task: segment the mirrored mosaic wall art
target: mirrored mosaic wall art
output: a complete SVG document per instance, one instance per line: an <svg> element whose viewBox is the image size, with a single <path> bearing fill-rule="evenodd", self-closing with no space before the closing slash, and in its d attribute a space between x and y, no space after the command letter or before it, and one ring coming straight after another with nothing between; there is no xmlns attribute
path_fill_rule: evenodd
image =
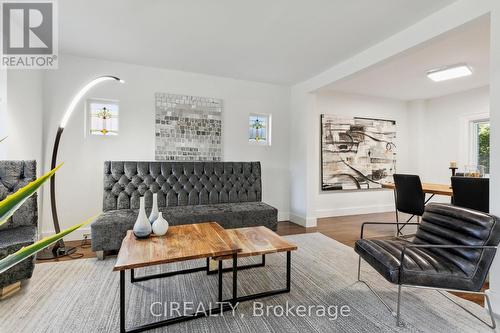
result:
<svg viewBox="0 0 500 333"><path fill-rule="evenodd" d="M381 188L381 183L392 181L392 176L396 170L396 121L390 120L340 116L322 114L321 119L321 164L322 190L326 191L339 190L374 189Z"/></svg>
<svg viewBox="0 0 500 333"><path fill-rule="evenodd" d="M222 146L221 142L223 102L221 99L162 93L155 93L155 160L185 161L222 161Z"/></svg>

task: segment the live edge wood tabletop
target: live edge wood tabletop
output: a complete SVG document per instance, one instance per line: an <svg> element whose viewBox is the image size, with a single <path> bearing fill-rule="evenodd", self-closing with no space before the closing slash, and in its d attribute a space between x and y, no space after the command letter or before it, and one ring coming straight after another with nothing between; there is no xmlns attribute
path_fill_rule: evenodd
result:
<svg viewBox="0 0 500 333"><path fill-rule="evenodd" d="M129 230L121 245L116 263L113 270L118 271L175 262L209 257L230 256L236 252L241 252L241 247L231 239L226 231L218 224L213 222L188 225L171 226L165 236L154 236L144 239L137 239L134 235L132 230Z"/></svg>
<svg viewBox="0 0 500 333"><path fill-rule="evenodd" d="M285 252L297 250L297 246L289 242L285 239L266 227L262 226L255 227L251 227L232 229L225 229L230 238L234 243L238 244L241 249L238 253L238 257L245 257L269 254L280 252ZM215 256L214 260L228 259L230 256Z"/></svg>
<svg viewBox="0 0 500 333"><path fill-rule="evenodd" d="M422 184L422 189L424 193L434 194L436 195L453 196L453 192L451 186L447 184L424 183L422 183ZM396 184L392 183L385 183L381 185L383 186L381 187L389 189L394 189Z"/></svg>

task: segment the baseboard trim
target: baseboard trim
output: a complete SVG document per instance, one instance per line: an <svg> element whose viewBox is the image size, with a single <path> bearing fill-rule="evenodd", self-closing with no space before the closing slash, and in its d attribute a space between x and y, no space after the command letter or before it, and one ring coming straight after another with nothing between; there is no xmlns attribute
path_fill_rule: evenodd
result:
<svg viewBox="0 0 500 333"><path fill-rule="evenodd" d="M314 217L306 217L304 216L291 213L290 214L290 221L294 223L298 224L304 227L316 227L317 225L317 219Z"/></svg>
<svg viewBox="0 0 500 333"><path fill-rule="evenodd" d="M83 240L85 235L88 235L88 239L90 239L90 234L91 232L90 227L85 227L87 228L82 228L78 229L64 237L64 240L69 240L67 241L74 240ZM42 236L43 238L54 235L55 233L54 229L53 231L44 231L42 232Z"/></svg>
<svg viewBox="0 0 500 333"><path fill-rule="evenodd" d="M339 216L355 215L364 214L377 213L390 212L394 211L394 204L389 204L387 205L373 205L367 206L347 207L328 209L320 209L316 210L316 218L323 218Z"/></svg>
<svg viewBox="0 0 500 333"><path fill-rule="evenodd" d="M278 221L289 221L290 219L290 212L286 211L287 212L278 211Z"/></svg>

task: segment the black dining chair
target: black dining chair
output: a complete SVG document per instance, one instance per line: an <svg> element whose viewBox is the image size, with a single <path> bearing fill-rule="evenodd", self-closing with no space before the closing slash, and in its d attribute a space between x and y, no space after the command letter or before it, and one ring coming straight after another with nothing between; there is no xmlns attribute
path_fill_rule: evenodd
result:
<svg viewBox="0 0 500 333"><path fill-rule="evenodd" d="M487 213L489 213L489 178L460 177L456 176L451 178L452 188L453 192L452 203L457 206L468 208Z"/></svg>
<svg viewBox="0 0 500 333"><path fill-rule="evenodd" d="M425 205L430 198L426 202L425 198L425 194L423 191L421 181L418 175L402 174L394 174L393 176L395 187L394 193L395 197L396 214L397 232L397 236L402 235L401 231L415 216L419 217L423 215L425 209ZM402 212L411 215L411 217L401 224L399 221L399 216L398 212Z"/></svg>

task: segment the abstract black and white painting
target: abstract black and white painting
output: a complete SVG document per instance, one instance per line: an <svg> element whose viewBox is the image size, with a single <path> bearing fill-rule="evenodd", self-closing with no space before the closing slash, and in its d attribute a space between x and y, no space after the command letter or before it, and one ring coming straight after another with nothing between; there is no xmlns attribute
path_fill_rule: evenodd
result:
<svg viewBox="0 0 500 333"><path fill-rule="evenodd" d="M333 190L380 189L383 182L391 181L396 168L396 122L392 120L340 116L322 114L321 119L321 156L322 190L328 191Z"/></svg>

